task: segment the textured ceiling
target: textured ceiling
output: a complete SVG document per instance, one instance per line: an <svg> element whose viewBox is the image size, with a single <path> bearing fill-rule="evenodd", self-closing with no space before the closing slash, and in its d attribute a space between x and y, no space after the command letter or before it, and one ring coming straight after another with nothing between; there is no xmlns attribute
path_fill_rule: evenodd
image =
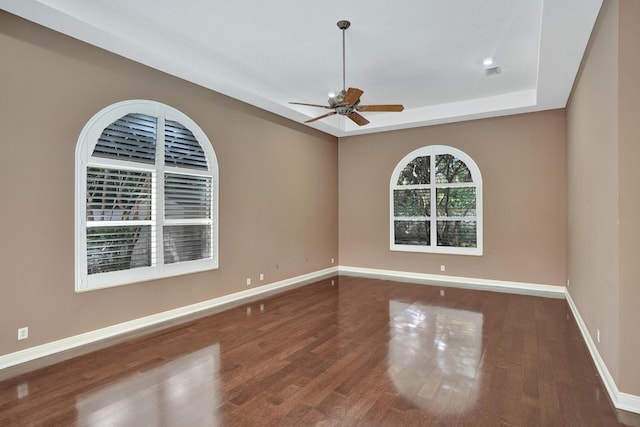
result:
<svg viewBox="0 0 640 427"><path fill-rule="evenodd" d="M0 7L25 18L150 66L299 122L327 112L320 108L289 105L288 100L325 105L329 93L342 89L342 33L335 24L343 18L353 23L346 33L346 85L363 89L362 104L401 103L406 107L402 113L362 113L371 123L360 128L342 116L334 116L308 125L336 136L341 136L564 107L569 94L602 0L422 0L394 2L379 0L324 1L312 3L297 0L245 1L195 0L181 2L166 0L0 0ZM502 73L487 77L483 60L493 56Z"/></svg>

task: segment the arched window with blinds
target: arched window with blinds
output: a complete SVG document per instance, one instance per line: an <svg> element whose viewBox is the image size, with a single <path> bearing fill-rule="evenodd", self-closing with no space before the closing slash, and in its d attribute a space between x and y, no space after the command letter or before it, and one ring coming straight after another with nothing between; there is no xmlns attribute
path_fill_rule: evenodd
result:
<svg viewBox="0 0 640 427"><path fill-rule="evenodd" d="M441 145L421 147L410 153L399 162L393 171L390 182L390 250L401 251L477 255L482 255L482 180L480 171L476 164L467 154L455 148Z"/></svg>
<svg viewBox="0 0 640 427"><path fill-rule="evenodd" d="M218 268L218 165L214 150L208 138L195 122L176 109L157 102L137 100L121 102L103 109L88 122L79 137L76 153L76 291L83 291Z"/></svg>

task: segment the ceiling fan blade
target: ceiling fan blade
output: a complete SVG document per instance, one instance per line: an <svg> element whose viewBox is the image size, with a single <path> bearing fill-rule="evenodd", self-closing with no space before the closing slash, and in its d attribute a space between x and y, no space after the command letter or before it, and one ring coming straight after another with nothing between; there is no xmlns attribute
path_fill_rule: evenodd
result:
<svg viewBox="0 0 640 427"><path fill-rule="evenodd" d="M404 110L403 105L399 104L390 104L388 105L360 105L356 107L356 111L369 112L400 112Z"/></svg>
<svg viewBox="0 0 640 427"><path fill-rule="evenodd" d="M365 125L369 123L369 121L361 115L356 112L352 112L346 116L358 125L361 126Z"/></svg>
<svg viewBox="0 0 640 427"><path fill-rule="evenodd" d="M331 107L324 105L315 104L296 102L289 102L289 104L301 105L306 106L318 107L327 109L331 109Z"/></svg>
<svg viewBox="0 0 640 427"><path fill-rule="evenodd" d="M326 114L313 118L309 120L305 121L305 123L308 123L316 121L327 117L330 116L337 114L335 111L333 111Z"/></svg>
<svg viewBox="0 0 640 427"><path fill-rule="evenodd" d="M355 88L349 88L346 93L341 104L350 106L355 104L360 98L360 97L363 93L363 91L359 89Z"/></svg>

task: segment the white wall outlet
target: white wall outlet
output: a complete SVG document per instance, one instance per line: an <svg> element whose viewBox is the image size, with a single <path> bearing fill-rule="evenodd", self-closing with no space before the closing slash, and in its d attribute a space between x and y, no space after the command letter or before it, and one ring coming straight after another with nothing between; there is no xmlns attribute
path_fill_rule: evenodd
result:
<svg viewBox="0 0 640 427"><path fill-rule="evenodd" d="M567 287L571 286L570 285L570 279L567 279Z"/></svg>
<svg viewBox="0 0 640 427"><path fill-rule="evenodd" d="M28 338L29 332L28 327L23 327L18 329L18 334L17 339L19 340L23 340Z"/></svg>
<svg viewBox="0 0 640 427"><path fill-rule="evenodd" d="M335 259L333 258L331 258L331 264L334 264L335 263Z"/></svg>
<svg viewBox="0 0 640 427"><path fill-rule="evenodd" d="M444 289L441 289L440 292L440 296L445 296L445 292Z"/></svg>
<svg viewBox="0 0 640 427"><path fill-rule="evenodd" d="M600 331L601 330L597 329L597 342L600 343Z"/></svg>
<svg viewBox="0 0 640 427"><path fill-rule="evenodd" d="M443 272L444 272L446 268L445 265L441 265L440 267L440 271Z"/></svg>
<svg viewBox="0 0 640 427"><path fill-rule="evenodd" d="M260 281L263 281L264 279L264 273L260 273L259 278Z"/></svg>
<svg viewBox="0 0 640 427"><path fill-rule="evenodd" d="M247 278L246 281L246 285L249 286L251 285L251 278Z"/></svg>

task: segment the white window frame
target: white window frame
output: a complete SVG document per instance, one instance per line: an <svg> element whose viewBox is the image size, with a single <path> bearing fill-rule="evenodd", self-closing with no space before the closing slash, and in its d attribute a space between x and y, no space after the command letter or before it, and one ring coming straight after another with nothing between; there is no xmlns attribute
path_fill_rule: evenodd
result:
<svg viewBox="0 0 640 427"><path fill-rule="evenodd" d="M391 176L389 197L390 215L390 251L398 251L481 256L483 252L483 213L482 178L479 168L473 159L462 151L456 148L444 145L432 145L419 148L406 155L396 166ZM472 248L444 246L437 246L437 237L436 188L455 187L471 187L476 187L476 217L465 217L476 221L476 247ZM422 217L396 217L394 210L394 189L430 189L430 203L431 209L430 216ZM471 173L472 183L461 183L435 184L435 155L451 154L465 163ZM394 220L405 220L409 218L430 221L430 245L417 245L395 244ZM431 168L430 184L405 186L397 185L398 178L406 166L415 159L424 156L430 156Z"/></svg>
<svg viewBox="0 0 640 427"><path fill-rule="evenodd" d="M80 292L214 269L218 269L218 238L219 200L218 161L211 143L202 129L190 118L175 108L158 102L146 100L127 100L106 107L93 116L83 129L77 143L75 161L75 291ZM87 267L87 167L99 167L151 172L153 177L152 206L152 217L151 221L154 250L151 266L88 275ZM163 135L165 120L177 121L194 134L204 152L208 163L208 170L200 170L188 168L164 166L164 140L160 136L156 142L156 160L155 165L104 158L91 157L99 138L106 127L130 113L139 113L157 118L157 135ZM211 224L211 258L164 264L163 225L180 222L182 220L164 220L164 172L171 173L197 175L211 177L211 219L205 223Z"/></svg>

